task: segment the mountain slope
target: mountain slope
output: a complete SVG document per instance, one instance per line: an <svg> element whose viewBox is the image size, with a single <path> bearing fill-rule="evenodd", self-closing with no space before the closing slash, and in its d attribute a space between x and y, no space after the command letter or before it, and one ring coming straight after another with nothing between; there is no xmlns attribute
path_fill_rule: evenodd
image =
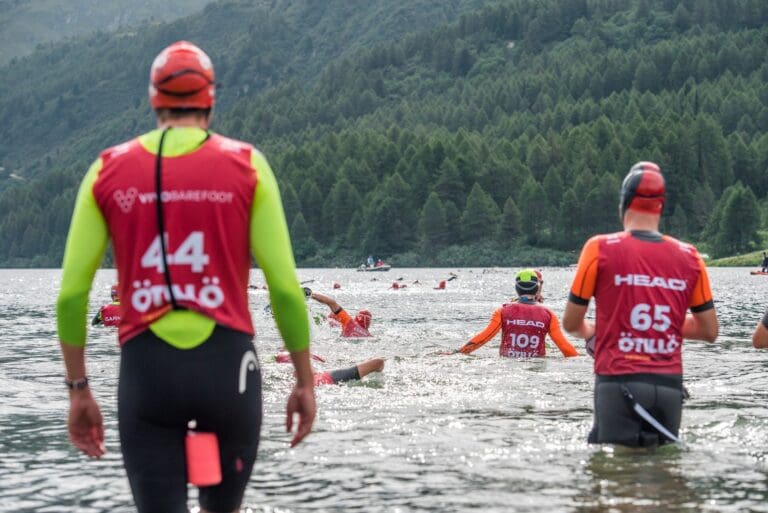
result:
<svg viewBox="0 0 768 513"><path fill-rule="evenodd" d="M218 112L225 112L232 101L241 96L250 96L290 78L311 81L330 61L376 41L396 40L410 30L451 20L469 6L479 4L480 0L414 0L394 9L384 0L365 2L352 9L349 2L336 0L321 3L308 0L285 1L270 4L245 1L230 1L211 4L202 13L167 24L147 25L142 30L97 34L85 40L68 41L4 67L0 76L0 112L5 122L0 128L0 136L5 143L0 149L0 165L20 176L33 176L49 168L28 156L33 154L53 159L72 141L80 141L91 133L98 134L100 142L128 137L137 126L145 126L149 121L145 97L149 62L158 51L174 40L185 38L201 44L215 61L222 92ZM106 131L97 124L117 119ZM41 147L40 141L46 141L48 148Z"/></svg>
<svg viewBox="0 0 768 513"><path fill-rule="evenodd" d="M206 9L208 21L228 28L227 37L209 41L223 63L218 69L224 85L216 129L257 143L268 155L279 178L299 260L310 264L344 263L362 254L400 255L401 263L492 264L562 262L559 250L574 251L592 232L616 230L616 195L620 179L634 160L649 159L661 163L670 187L664 222L675 235L720 243L731 208L738 179L754 198L763 199L768 191L768 66L766 62L768 5L754 0L700 0L689 11L684 1L532 1L519 0L467 12L455 22L370 45L373 35L358 24L375 18L384 3L356 16L348 31L333 30L334 38L318 36L349 14L343 7L314 15L311 3L287 2L258 31L238 33L246 7L233 1ZM0 195L0 236L9 244L0 250L0 261L7 263L56 263L60 255L75 184L98 149L151 126L142 97L132 104L114 91L121 83L112 77L92 83L93 93L104 102L117 95L119 106L101 105L86 112L84 126L59 131L67 144L46 153L44 147L23 169L48 175ZM41 149L40 139L19 136L6 155L9 162ZM367 27L381 35L393 31L400 11L390 8L384 23ZM46 114L22 120L36 134L56 127L37 127ZM187 27L188 21L167 25L162 35ZM142 78L125 91L146 86ZM139 50L124 61L142 60ZM157 37L150 28L140 41ZM732 244L751 244L748 235ZM108 60L98 65L114 70ZM271 72L254 77L257 69ZM126 70L120 78L134 79Z"/></svg>
<svg viewBox="0 0 768 513"><path fill-rule="evenodd" d="M0 5L0 65L5 64L15 57L22 57L33 52L38 45L59 41L64 38L92 33L96 31L111 32L123 27L131 27L148 22L167 21L188 15L203 8L211 0L135 0L129 3L117 0L4 0Z"/></svg>

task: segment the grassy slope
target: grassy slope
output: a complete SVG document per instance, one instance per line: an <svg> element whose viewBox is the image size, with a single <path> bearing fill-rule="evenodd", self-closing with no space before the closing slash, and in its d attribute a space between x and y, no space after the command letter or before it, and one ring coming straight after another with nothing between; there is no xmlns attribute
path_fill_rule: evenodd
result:
<svg viewBox="0 0 768 513"><path fill-rule="evenodd" d="M707 265L711 267L759 267L762 262L763 258L761 250L750 253L716 259L707 261Z"/></svg>

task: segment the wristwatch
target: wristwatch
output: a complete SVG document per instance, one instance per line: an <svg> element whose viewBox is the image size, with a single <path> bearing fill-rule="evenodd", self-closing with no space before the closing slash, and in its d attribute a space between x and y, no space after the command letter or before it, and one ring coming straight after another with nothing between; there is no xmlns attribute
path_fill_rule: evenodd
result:
<svg viewBox="0 0 768 513"><path fill-rule="evenodd" d="M88 385L88 377L84 377L76 380L70 380L65 377L64 382L68 389L73 390L81 390L85 389Z"/></svg>

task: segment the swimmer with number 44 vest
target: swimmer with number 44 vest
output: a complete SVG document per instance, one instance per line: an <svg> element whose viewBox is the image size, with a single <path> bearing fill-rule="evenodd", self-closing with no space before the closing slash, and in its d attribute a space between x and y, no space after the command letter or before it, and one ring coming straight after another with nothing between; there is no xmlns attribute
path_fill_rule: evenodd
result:
<svg viewBox="0 0 768 513"><path fill-rule="evenodd" d="M529 269L518 271L515 278L515 286L518 296L518 300L503 305L494 312L488 326L460 348L448 354L462 353L470 354L494 338L498 332L502 331L502 340L499 351L500 356L517 358L542 357L546 355L545 339L548 334L560 350L567 357L578 356L578 352L567 340L561 331L557 317L551 310L540 304L540 293L542 281L540 272Z"/></svg>
<svg viewBox="0 0 768 513"><path fill-rule="evenodd" d="M660 233L658 229L665 198L665 182L657 165L650 162L639 162L633 166L623 181L620 193L619 213L625 231L592 237L583 247L563 318L563 325L566 330L587 340L588 351L594 354L595 387L594 394L594 426L588 438L589 443L610 443L628 446L651 446L677 441L683 398L681 341L685 338L714 342L718 333L718 323L705 266L695 247ZM596 304L596 322L584 320L592 296Z"/></svg>
<svg viewBox="0 0 768 513"><path fill-rule="evenodd" d="M248 282L252 255L264 272L279 331L295 368L295 384L288 397L285 416L286 432L297 426L292 447L309 435L316 413L314 379L309 356L309 328L306 305L300 289L277 181L265 157L250 144L210 132L216 90L213 64L203 49L181 40L157 54L149 75L149 103L156 113L157 129L103 151L84 177L79 190L65 250L57 312L58 331L69 393L68 431L73 444L91 458L105 455L104 424L99 406L90 391L85 357L87 296L109 240L112 244L122 301L118 337L121 350L117 405L117 422L124 465L138 513L188 511L188 482L198 487L199 510L209 512L238 511L256 459L262 419L261 376L248 300Z"/></svg>

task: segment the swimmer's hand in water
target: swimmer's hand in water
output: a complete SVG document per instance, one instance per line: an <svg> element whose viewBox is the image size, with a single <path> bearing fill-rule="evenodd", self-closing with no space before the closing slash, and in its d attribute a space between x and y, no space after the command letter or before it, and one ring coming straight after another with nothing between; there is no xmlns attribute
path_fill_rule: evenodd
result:
<svg viewBox="0 0 768 513"><path fill-rule="evenodd" d="M309 298L311 296L312 292L312 290L308 287L303 287L303 293L304 291L305 298Z"/></svg>

